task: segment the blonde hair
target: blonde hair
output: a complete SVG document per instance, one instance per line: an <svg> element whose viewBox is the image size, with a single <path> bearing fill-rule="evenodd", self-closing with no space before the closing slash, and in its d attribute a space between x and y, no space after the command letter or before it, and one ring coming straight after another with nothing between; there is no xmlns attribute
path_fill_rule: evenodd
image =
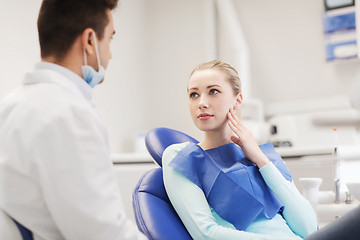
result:
<svg viewBox="0 0 360 240"><path fill-rule="evenodd" d="M226 75L226 79L228 80L232 87L233 91L235 95L241 93L241 82L237 71L230 65L226 63L217 60L213 60L213 61L202 63L199 65L191 72L190 77L196 72L198 71L211 69L218 70L222 72Z"/></svg>

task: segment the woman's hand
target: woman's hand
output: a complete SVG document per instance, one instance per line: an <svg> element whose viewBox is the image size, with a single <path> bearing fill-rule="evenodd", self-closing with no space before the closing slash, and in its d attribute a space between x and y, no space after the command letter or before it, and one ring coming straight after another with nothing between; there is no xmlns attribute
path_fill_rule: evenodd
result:
<svg viewBox="0 0 360 240"><path fill-rule="evenodd" d="M242 148L246 157L254 163L260 168L267 164L270 160L266 156L261 150L258 145L253 135L240 120L233 109L231 107L228 114L229 123L228 123L233 132L237 135L235 136L231 136L231 140Z"/></svg>

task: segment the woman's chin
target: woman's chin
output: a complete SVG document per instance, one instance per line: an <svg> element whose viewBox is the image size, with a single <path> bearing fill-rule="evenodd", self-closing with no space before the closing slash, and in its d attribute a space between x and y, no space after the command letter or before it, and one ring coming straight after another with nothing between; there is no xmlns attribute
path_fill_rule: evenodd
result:
<svg viewBox="0 0 360 240"><path fill-rule="evenodd" d="M227 120L221 124L216 124L218 125L212 124L199 123L195 124L198 129L204 132L210 132L223 131L228 130Z"/></svg>
<svg viewBox="0 0 360 240"><path fill-rule="evenodd" d="M204 124L196 124L196 127L200 130L205 132L208 131L212 131L214 128L215 127L207 126Z"/></svg>
<svg viewBox="0 0 360 240"><path fill-rule="evenodd" d="M205 132L212 132L219 131L221 130L220 128L222 127L217 126L213 126L197 125L197 128L202 131Z"/></svg>

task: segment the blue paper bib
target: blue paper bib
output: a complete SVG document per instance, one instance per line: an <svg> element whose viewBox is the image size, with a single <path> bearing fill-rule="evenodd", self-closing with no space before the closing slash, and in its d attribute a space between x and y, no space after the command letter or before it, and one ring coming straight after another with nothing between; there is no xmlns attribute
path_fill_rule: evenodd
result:
<svg viewBox="0 0 360 240"><path fill-rule="evenodd" d="M183 148L169 164L169 166L175 169L202 189L207 199L209 204L221 217L234 225L237 230L245 230L255 219L263 211L266 218L271 219L281 210L283 206L266 184L261 175L257 166L252 162L246 158L244 153L240 147L234 143L227 144L214 149L210 149L205 151L195 143L190 143ZM275 150L271 142L259 146L264 153L288 181L292 181L291 176L281 157Z"/></svg>

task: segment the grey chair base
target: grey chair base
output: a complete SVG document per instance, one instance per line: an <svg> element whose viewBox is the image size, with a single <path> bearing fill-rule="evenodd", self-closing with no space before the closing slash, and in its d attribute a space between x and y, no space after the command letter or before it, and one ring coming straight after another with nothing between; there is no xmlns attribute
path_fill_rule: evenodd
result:
<svg viewBox="0 0 360 240"><path fill-rule="evenodd" d="M360 206L350 212L340 218L335 220L327 225L316 232L304 239L307 240L360 240Z"/></svg>

